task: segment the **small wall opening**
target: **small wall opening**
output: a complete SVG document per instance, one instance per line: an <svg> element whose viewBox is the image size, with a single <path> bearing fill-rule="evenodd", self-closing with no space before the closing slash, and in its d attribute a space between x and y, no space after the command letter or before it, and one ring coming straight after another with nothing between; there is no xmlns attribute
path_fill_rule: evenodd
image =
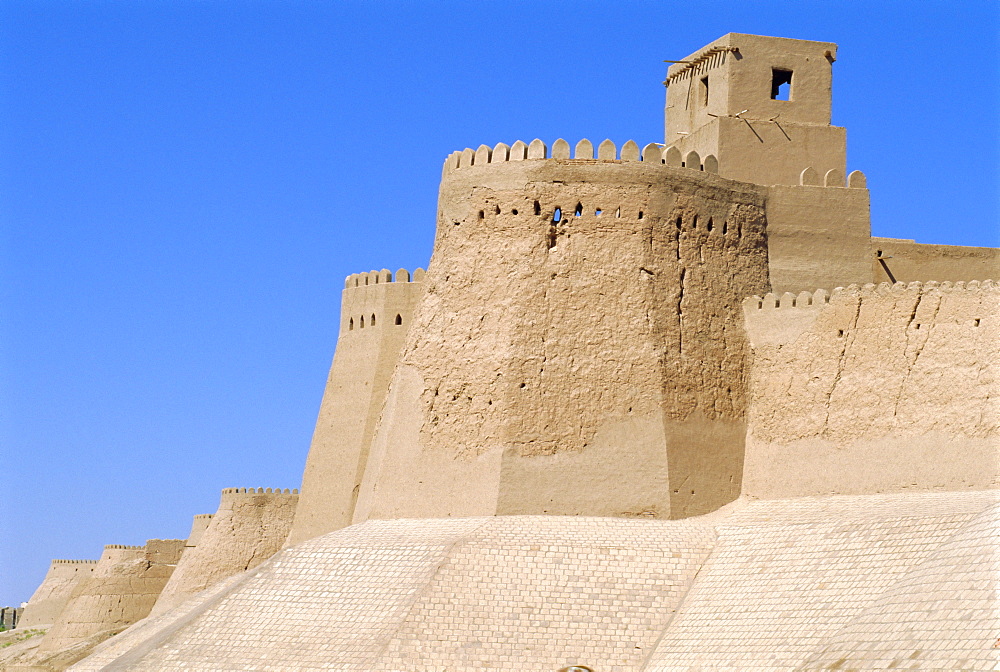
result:
<svg viewBox="0 0 1000 672"><path fill-rule="evenodd" d="M793 71L781 69L772 69L771 99L775 100L790 101L790 95Z"/></svg>
<svg viewBox="0 0 1000 672"><path fill-rule="evenodd" d="M552 222L556 223L560 222L562 218L561 212L561 208L557 207L554 212Z"/></svg>
<svg viewBox="0 0 1000 672"><path fill-rule="evenodd" d="M713 231L714 225L713 218L710 217L707 223L706 228L708 232L709 232Z"/></svg>
<svg viewBox="0 0 1000 672"><path fill-rule="evenodd" d="M512 209L512 215L516 216L517 214L518 216L518 210L516 209Z"/></svg>
<svg viewBox="0 0 1000 672"><path fill-rule="evenodd" d="M350 318L349 323L349 330L353 330L354 328L354 322L353 318Z"/></svg>
<svg viewBox="0 0 1000 672"><path fill-rule="evenodd" d="M602 212L602 210L601 209L597 209L596 211L595 209L595 216L601 216Z"/></svg>
<svg viewBox="0 0 1000 672"><path fill-rule="evenodd" d="M485 215L485 211L484 210L480 210L478 214L479 219L484 219Z"/></svg>
<svg viewBox="0 0 1000 672"><path fill-rule="evenodd" d="M643 219L644 215L643 211L639 211L638 214L638 219Z"/></svg>
<svg viewBox="0 0 1000 672"><path fill-rule="evenodd" d="M365 320L364 316L361 316L360 321L360 328L363 329L365 328Z"/></svg>
<svg viewBox="0 0 1000 672"><path fill-rule="evenodd" d="M402 325L402 319L400 313L395 316L394 324L398 326L398 325Z"/></svg>
<svg viewBox="0 0 1000 672"><path fill-rule="evenodd" d="M574 216L578 217L582 216L583 208L582 203L578 203L575 209Z"/></svg>
<svg viewBox="0 0 1000 672"><path fill-rule="evenodd" d="M534 213L535 215L539 215L541 214L541 210L539 201L535 200L533 206L534 204Z"/></svg>
<svg viewBox="0 0 1000 672"><path fill-rule="evenodd" d="M375 326L376 322L376 318L375 314L372 314L371 317L370 325L373 326Z"/></svg>
<svg viewBox="0 0 1000 672"><path fill-rule="evenodd" d="M700 96L702 106L707 106L709 101L709 78L710 77L706 76L700 79L701 84L700 89Z"/></svg>

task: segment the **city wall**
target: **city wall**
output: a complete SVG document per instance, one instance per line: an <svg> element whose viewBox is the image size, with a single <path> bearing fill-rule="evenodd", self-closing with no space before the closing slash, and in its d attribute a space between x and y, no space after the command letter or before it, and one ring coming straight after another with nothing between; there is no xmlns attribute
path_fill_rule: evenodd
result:
<svg viewBox="0 0 1000 672"><path fill-rule="evenodd" d="M19 621L19 627L24 628L55 624L57 618L68 602L74 590L80 583L89 579L93 573L98 561L94 560L68 560L56 559L51 562L49 569L42 582L30 598Z"/></svg>
<svg viewBox="0 0 1000 672"><path fill-rule="evenodd" d="M394 373L363 480L354 519L540 513L628 516L679 517L713 510L738 495L741 474L746 396L745 340L739 306L744 296L768 287L765 218L766 189L712 176L699 156L686 168L670 166L659 146L626 143L619 157L612 142L594 145L582 140L573 159L566 141L554 143L550 160L546 145L538 141L454 153L446 163L441 186L437 234L423 298Z"/></svg>
<svg viewBox="0 0 1000 672"><path fill-rule="evenodd" d="M743 491L748 497L765 499L809 495L882 493L906 490L956 490L1000 487L1000 381L1000 289L991 281L965 283L908 283L858 286L826 292L757 296L747 299L744 307L752 351L747 447Z"/></svg>
<svg viewBox="0 0 1000 672"><path fill-rule="evenodd" d="M156 600L152 615L158 615L224 579L253 568L269 558L282 547L289 533L299 497L297 490L262 488L229 488L222 491L218 512L211 517L193 546L186 549L177 566ZM199 528L205 519L196 517L192 529Z"/></svg>
<svg viewBox="0 0 1000 672"><path fill-rule="evenodd" d="M290 545L350 524L362 477L368 461L368 451L396 362L424 287L424 270L419 268L412 274L402 268L394 275L387 270L351 275L346 280L342 296L340 329L333 361L327 381L303 477L303 493L288 540Z"/></svg>
<svg viewBox="0 0 1000 672"><path fill-rule="evenodd" d="M39 649L43 659L46 654L56 655L82 645L95 643L94 638L112 635L148 615L161 591L172 573L184 549L184 540L166 540L152 539L144 546L107 545L96 565L90 578L79 583L51 629L47 633ZM84 655L90 648L85 646L80 655Z"/></svg>

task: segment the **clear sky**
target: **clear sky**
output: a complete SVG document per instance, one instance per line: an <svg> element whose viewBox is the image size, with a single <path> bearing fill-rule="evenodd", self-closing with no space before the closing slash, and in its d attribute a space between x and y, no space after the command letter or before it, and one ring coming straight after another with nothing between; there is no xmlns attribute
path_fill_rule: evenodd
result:
<svg viewBox="0 0 1000 672"><path fill-rule="evenodd" d="M998 174L1000 102L998 2L481 2L37 1L6 0L0 4L0 512L0 606L28 600L53 558L98 558L105 543L141 544L148 538L186 538L193 514L215 512L222 487L298 487L335 342L343 277L359 270L426 266L431 248L441 163L456 148L534 139L662 141L664 59L678 59L729 31L838 42L832 121L849 129L848 167L868 175L874 234L961 245L1000 245Z"/></svg>

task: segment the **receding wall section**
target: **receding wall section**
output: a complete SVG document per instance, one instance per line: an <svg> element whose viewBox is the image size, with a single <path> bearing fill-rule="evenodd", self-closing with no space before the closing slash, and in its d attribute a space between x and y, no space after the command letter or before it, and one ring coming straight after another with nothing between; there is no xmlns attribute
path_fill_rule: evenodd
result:
<svg viewBox="0 0 1000 672"><path fill-rule="evenodd" d="M869 191L865 188L845 188L842 175L840 186L773 186L769 188L767 204L769 269L772 289L775 293L793 292L871 282L871 252ZM819 171L813 170L818 182Z"/></svg>
<svg viewBox="0 0 1000 672"><path fill-rule="evenodd" d="M746 325L752 347L751 395L743 492L749 497L766 499L792 496L997 488L1000 484L1000 336L1000 288L990 281L963 283L922 283L869 285L834 291L752 297L745 302Z"/></svg>
<svg viewBox="0 0 1000 672"><path fill-rule="evenodd" d="M65 607L61 612L39 647L40 662L44 662L46 656L59 656L64 664L57 669L64 669L68 662L81 658L98 642L113 635L148 615L161 591L171 575L184 550L185 540L168 540L152 539L142 546L107 545L89 578L78 583Z"/></svg>
<svg viewBox="0 0 1000 672"><path fill-rule="evenodd" d="M878 282L948 281L952 282L1000 278L1000 248L924 244L909 240L873 237L870 242L870 254L873 282Z"/></svg>
<svg viewBox="0 0 1000 672"><path fill-rule="evenodd" d="M302 491L288 543L293 544L350 524L376 423L381 412L390 380L415 309L423 290L423 269L417 269L412 275L403 268L393 274L387 270L351 275L345 281L341 306L340 331L303 477Z"/></svg>
<svg viewBox="0 0 1000 672"><path fill-rule="evenodd" d="M161 592L151 613L155 616L171 609L185 600L231 576L252 569L269 558L282 547L289 533L299 496L297 490L262 488L227 488L222 491L218 511L212 516L195 516L186 549L175 570Z"/></svg>
<svg viewBox="0 0 1000 672"><path fill-rule="evenodd" d="M656 161L521 160L453 167L442 181L435 249L426 280L427 289L404 347L376 435L355 518L541 513L672 517L715 508L738 495L742 446L741 426L746 398L741 300L756 287L768 287L764 208L766 189L656 162ZM700 460L705 434L726 444L727 459ZM541 159L547 154L543 144L535 152Z"/></svg>
<svg viewBox="0 0 1000 672"><path fill-rule="evenodd" d="M69 601L74 589L80 584L90 578L98 561L94 560L69 560L57 559L52 561L46 576L28 601L18 622L18 627L22 629L54 624L63 609Z"/></svg>

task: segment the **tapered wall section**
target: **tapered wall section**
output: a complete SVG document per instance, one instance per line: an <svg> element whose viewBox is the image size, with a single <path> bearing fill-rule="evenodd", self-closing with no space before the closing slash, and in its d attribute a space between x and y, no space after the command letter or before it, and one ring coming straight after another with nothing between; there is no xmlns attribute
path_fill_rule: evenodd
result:
<svg viewBox="0 0 1000 672"><path fill-rule="evenodd" d="M113 634L148 615L161 591L172 573L184 549L184 541L152 539L144 546L107 545L90 578L79 584L40 647L40 654L50 654L74 647L101 633Z"/></svg>
<svg viewBox="0 0 1000 672"><path fill-rule="evenodd" d="M18 623L18 627L22 629L55 623L59 615L68 602L74 589L82 582L90 578L97 564L97 560L64 560L58 559L52 561L45 578L30 598Z"/></svg>
<svg viewBox="0 0 1000 672"><path fill-rule="evenodd" d="M767 190L661 164L658 152L653 161L516 160L446 169L440 193L438 231L425 294L395 371L366 472L354 519L542 513L617 516L681 517L714 509L739 494L746 396L741 298L768 284L764 205Z"/></svg>
<svg viewBox="0 0 1000 672"><path fill-rule="evenodd" d="M744 494L763 499L808 495L846 494L995 488L1000 486L1000 317L1000 290L991 281L963 283L918 283L857 287L836 291L754 297L746 301L747 328L753 346L752 399L749 416Z"/></svg>
<svg viewBox="0 0 1000 672"><path fill-rule="evenodd" d="M297 491L257 488L229 488L222 491L219 508L214 516L209 517L207 526L201 532L197 529L205 519L195 519L192 532L198 534L197 543L192 547L187 548L177 567L159 596L151 614L156 615L164 612L224 579L255 567L269 558L282 547L290 531L299 496Z"/></svg>
<svg viewBox="0 0 1000 672"><path fill-rule="evenodd" d="M291 545L350 524L376 423L384 403L390 379L423 288L423 269L418 269L412 274L402 268L394 275L387 270L351 275L346 280L342 297L340 331L303 477L302 493L288 541Z"/></svg>

